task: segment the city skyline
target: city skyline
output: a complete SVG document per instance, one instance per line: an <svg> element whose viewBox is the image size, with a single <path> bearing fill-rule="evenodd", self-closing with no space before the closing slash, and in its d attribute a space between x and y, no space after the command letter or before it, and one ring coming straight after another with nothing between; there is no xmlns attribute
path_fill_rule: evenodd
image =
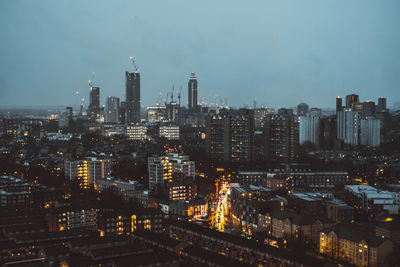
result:
<svg viewBox="0 0 400 267"><path fill-rule="evenodd" d="M396 33L400 4L394 0L383 4L367 1L336 4L332 1L324 4L313 1L298 3L289 3L285 1L264 3L257 2L242 6L233 4L226 10L226 3L205 2L200 6L173 1L166 4L159 2L160 11L147 3L126 4L118 2L110 6L98 1L81 3L67 2L52 3L43 1L34 3L25 2L1 3L3 42L1 46L4 55L0 79L0 106L79 105L83 96L89 104L89 92L88 79L94 80L94 86L101 88L100 105L104 105L108 95L124 99L125 84L124 72L134 70L128 56L133 55L141 71L142 105L154 105L158 100L160 91L164 96L173 88L185 87L191 72L195 72L199 82L199 102L207 97L212 101L217 94L224 101L226 97L230 106L241 107L246 104L251 108L256 97L258 106L262 105L275 108L295 106L302 101L314 107L335 109L334 97L353 93L375 101L381 96L388 98L388 108L400 100L398 87L400 68L397 50L399 43ZM186 90L182 90L182 105L186 105ZM179 7L182 11L168 16ZM231 11L221 18L221 12Z"/></svg>

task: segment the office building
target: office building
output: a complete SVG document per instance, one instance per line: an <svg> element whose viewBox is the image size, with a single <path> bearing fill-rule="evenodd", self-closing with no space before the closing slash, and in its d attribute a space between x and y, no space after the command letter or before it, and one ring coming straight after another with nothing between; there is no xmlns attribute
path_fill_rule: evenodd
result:
<svg viewBox="0 0 400 267"><path fill-rule="evenodd" d="M180 130L179 126L177 125L160 125L159 128L159 137L163 137L169 140L179 140L180 136L179 132Z"/></svg>
<svg viewBox="0 0 400 267"><path fill-rule="evenodd" d="M109 96L106 101L105 113L104 120L107 123L118 123L120 118L120 99L117 97L115 97Z"/></svg>
<svg viewBox="0 0 400 267"><path fill-rule="evenodd" d="M145 109L147 109L147 121L151 123L163 122L167 121L167 107L165 106L158 105L156 106L149 106Z"/></svg>
<svg viewBox="0 0 400 267"><path fill-rule="evenodd" d="M337 117L337 136L338 140L342 140L345 144L354 145L358 145L359 141L359 126L360 122L359 113L350 108L346 108L341 111L338 112Z"/></svg>
<svg viewBox="0 0 400 267"><path fill-rule="evenodd" d="M381 121L377 119L374 119L374 117L366 117L365 119L361 119L360 126L360 144L363 145L369 146L376 147L380 145L380 137L381 125Z"/></svg>
<svg viewBox="0 0 400 267"><path fill-rule="evenodd" d="M88 114L90 118L90 119L94 120L99 119L100 115L100 88L98 87L91 87L90 96L90 103L88 109Z"/></svg>
<svg viewBox="0 0 400 267"><path fill-rule="evenodd" d="M149 184L149 190L157 191L163 186L167 183L172 182L177 178L173 176L176 173L185 177L195 178L195 162L189 160L189 156L187 156L180 154L168 153L164 156L157 156L149 157L148 160Z"/></svg>
<svg viewBox="0 0 400 267"><path fill-rule="evenodd" d="M188 109L196 109L198 106L198 82L194 72L192 72L191 76L188 83Z"/></svg>
<svg viewBox="0 0 400 267"><path fill-rule="evenodd" d="M111 161L107 159L88 158L81 160L65 160L64 165L64 169L66 178L70 180L77 180L81 189L89 189L96 181L100 179L104 179L110 176L111 172Z"/></svg>
<svg viewBox="0 0 400 267"><path fill-rule="evenodd" d="M312 108L309 113L304 116L300 116L299 119L299 140L300 144L304 144L306 142L310 142L315 145L319 146L320 124L321 110L316 108Z"/></svg>
<svg viewBox="0 0 400 267"><path fill-rule="evenodd" d="M140 122L140 117L141 119L140 112L140 74L138 70L134 71L136 72L130 73L127 70L125 74L126 90L126 104L124 104L125 112L125 119L128 124L132 123L136 123Z"/></svg>

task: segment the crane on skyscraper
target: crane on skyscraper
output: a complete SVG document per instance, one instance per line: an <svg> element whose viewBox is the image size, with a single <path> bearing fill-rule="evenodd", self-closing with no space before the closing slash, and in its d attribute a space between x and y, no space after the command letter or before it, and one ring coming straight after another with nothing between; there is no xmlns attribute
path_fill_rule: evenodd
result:
<svg viewBox="0 0 400 267"><path fill-rule="evenodd" d="M131 60L135 69L135 72L138 73L139 71L139 69L134 60L133 56L130 56L130 60Z"/></svg>

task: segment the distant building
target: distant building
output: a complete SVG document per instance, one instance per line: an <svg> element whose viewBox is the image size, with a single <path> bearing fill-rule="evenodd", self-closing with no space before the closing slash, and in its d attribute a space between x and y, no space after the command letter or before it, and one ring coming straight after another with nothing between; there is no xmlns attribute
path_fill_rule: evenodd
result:
<svg viewBox="0 0 400 267"><path fill-rule="evenodd" d="M107 123L118 123L120 118L120 99L117 97L108 96L106 103L105 112L105 117L104 121Z"/></svg>
<svg viewBox="0 0 400 267"><path fill-rule="evenodd" d="M147 126L141 125L137 124L139 125L128 125L126 128L126 133L128 137L130 140L139 141L148 139L147 130L148 130Z"/></svg>
<svg viewBox="0 0 400 267"><path fill-rule="evenodd" d="M88 114L91 119L94 120L98 119L100 116L100 88L98 87L91 87L90 96L90 103L88 109Z"/></svg>
<svg viewBox="0 0 400 267"><path fill-rule="evenodd" d="M149 189L154 191L158 191L158 189L164 185L169 182L173 182L174 179L173 174L176 173L180 173L184 177L188 177L195 178L195 162L189 160L189 157L181 154L168 153L164 156L154 156L148 158L149 184Z"/></svg>
<svg viewBox="0 0 400 267"><path fill-rule="evenodd" d="M160 105L158 106L148 106L147 109L147 121L151 123L155 123L168 121L167 120L167 110L166 106L162 106Z"/></svg>
<svg viewBox="0 0 400 267"><path fill-rule="evenodd" d="M265 120L268 114L269 115L275 113L275 110L272 108L260 108L258 109L254 109L254 119L255 127L256 129L263 128L265 123Z"/></svg>
<svg viewBox="0 0 400 267"><path fill-rule="evenodd" d="M159 128L159 136L167 138L169 140L179 140L180 136L179 131L180 129L178 125L160 125Z"/></svg>
<svg viewBox="0 0 400 267"><path fill-rule="evenodd" d="M352 202L362 208L367 212L374 213L378 213L381 211L385 211L389 214L393 214L395 215L399 214L400 200L400 193L386 191L380 190L374 187L367 185L345 185L345 189L353 198Z"/></svg>
<svg viewBox="0 0 400 267"><path fill-rule="evenodd" d="M141 118L140 113L140 74L138 70L134 71L136 72L130 73L127 70L125 74L126 88L126 101L124 105L125 116L125 120L127 124L134 123L139 123Z"/></svg>
<svg viewBox="0 0 400 267"><path fill-rule="evenodd" d="M137 181L132 181L128 182L111 178L112 177L108 177L104 179L97 179L96 182L97 190L99 191L108 190L112 190L116 192L121 195L123 199L127 199L131 198L134 194L134 192L139 186Z"/></svg>
<svg viewBox="0 0 400 267"><path fill-rule="evenodd" d="M304 144L306 142L310 142L315 145L319 146L320 126L321 109L312 108L309 113L304 116L300 116L299 119L299 140L300 144Z"/></svg>
<svg viewBox="0 0 400 267"><path fill-rule="evenodd" d="M386 98L381 97L379 98L378 99L378 104L376 110L378 112L387 112L387 102Z"/></svg>
<svg viewBox="0 0 400 267"><path fill-rule="evenodd" d="M104 179L110 176L111 170L111 161L107 159L87 158L82 160L65 160L64 164L65 176L70 180L77 180L81 189L88 189L92 185L99 179Z"/></svg>
<svg viewBox="0 0 400 267"><path fill-rule="evenodd" d="M265 154L267 158L281 161L286 162L293 161L296 155L296 148L299 142L298 123L293 114L293 110L284 109L280 109L277 114L272 115L267 118L264 131L265 131L266 146L265 147Z"/></svg>
<svg viewBox="0 0 400 267"><path fill-rule="evenodd" d="M367 101L362 103L361 117L364 118L368 117L375 116L375 102L367 100Z"/></svg>
<svg viewBox="0 0 400 267"><path fill-rule="evenodd" d="M297 107L297 116L305 116L307 115L309 110L309 106L305 103L300 103Z"/></svg>
<svg viewBox="0 0 400 267"><path fill-rule="evenodd" d="M198 107L198 82L194 72L192 72L191 76L188 83L188 110L195 109Z"/></svg>
<svg viewBox="0 0 400 267"><path fill-rule="evenodd" d="M372 117L366 117L365 119L361 119L360 128L360 144L363 145L374 147L376 147L380 145L380 143L381 121Z"/></svg>
<svg viewBox="0 0 400 267"><path fill-rule="evenodd" d="M336 114L343 109L342 98L339 96L337 96L336 101Z"/></svg>
<svg viewBox="0 0 400 267"><path fill-rule="evenodd" d="M345 144L354 145L358 145L359 141L359 126L360 122L359 113L355 111L350 108L346 108L341 111L338 112L337 117L337 137L339 140L343 140Z"/></svg>
<svg viewBox="0 0 400 267"><path fill-rule="evenodd" d="M234 161L238 162L243 161L250 161L254 159L254 115L253 110L239 109L241 110L220 110L220 114L209 115L206 120L206 151L214 160L221 161Z"/></svg>
<svg viewBox="0 0 400 267"><path fill-rule="evenodd" d="M346 95L346 108L353 108L354 104L359 104L359 96L355 94L349 94L351 95Z"/></svg>

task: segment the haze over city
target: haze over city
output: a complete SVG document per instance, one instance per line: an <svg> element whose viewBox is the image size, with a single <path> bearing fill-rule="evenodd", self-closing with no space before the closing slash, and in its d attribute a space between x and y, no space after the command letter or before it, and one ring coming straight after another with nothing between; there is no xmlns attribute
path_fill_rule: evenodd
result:
<svg viewBox="0 0 400 267"><path fill-rule="evenodd" d="M2 41L0 45L2 60L0 67L0 106L79 105L82 97L89 99L89 87L87 81L91 78L101 89L101 104L109 95L124 98L125 83L124 72L134 70L128 58L133 55L141 71L142 105L153 105L159 101L159 91L165 94L173 88L185 87L191 72L195 72L199 82L199 101L213 102L217 94L222 100L228 99L228 105L239 107L253 106L253 99L257 98L257 104L276 108L292 106L305 102L312 106L334 109L334 97L355 93L375 101L380 96L387 97L389 107L400 99L400 62L398 25L400 25L400 1L394 1L239 1L114 1L110 4L106 1L0 1L0 14ZM186 101L188 93L184 89L181 96Z"/></svg>

